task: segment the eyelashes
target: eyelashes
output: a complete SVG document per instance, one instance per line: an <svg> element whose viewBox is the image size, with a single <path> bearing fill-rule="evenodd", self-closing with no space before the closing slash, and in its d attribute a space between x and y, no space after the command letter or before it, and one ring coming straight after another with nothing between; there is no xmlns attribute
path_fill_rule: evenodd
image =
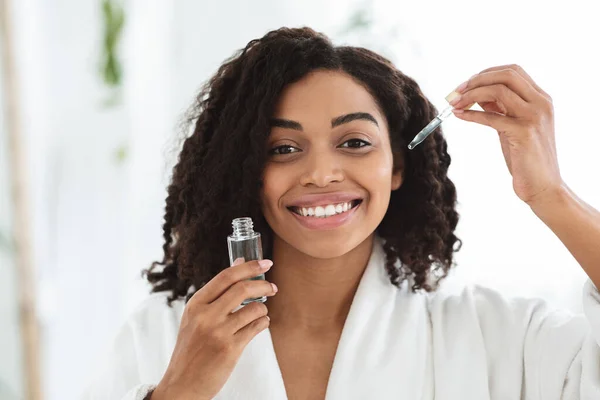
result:
<svg viewBox="0 0 600 400"><path fill-rule="evenodd" d="M372 144L367 141L362 139L355 138L351 139L350 139L343 143L340 147L345 148L362 148L366 146L370 146ZM352 146L346 146L344 145L351 143L356 144Z"/></svg>
<svg viewBox="0 0 600 400"><path fill-rule="evenodd" d="M302 150L292 145L286 144L284 145L277 146L269 150L269 155L287 155L297 153L302 151ZM338 148L353 149L361 149L368 146L371 146L371 143L363 139L354 138L348 140L341 144Z"/></svg>
<svg viewBox="0 0 600 400"><path fill-rule="evenodd" d="M301 151L300 149L291 145L281 145L271 149L269 152L270 155L281 155L292 154Z"/></svg>

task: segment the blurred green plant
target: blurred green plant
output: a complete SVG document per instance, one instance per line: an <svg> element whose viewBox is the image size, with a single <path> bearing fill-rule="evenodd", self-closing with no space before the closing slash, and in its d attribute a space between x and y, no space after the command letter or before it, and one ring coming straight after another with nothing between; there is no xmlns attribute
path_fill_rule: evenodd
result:
<svg viewBox="0 0 600 400"><path fill-rule="evenodd" d="M103 102L103 106L107 108L113 107L119 104L121 100L121 89L123 82L123 70L118 51L124 25L125 21L125 10L120 0L102 0L101 5L102 9L103 29L103 36L100 73L103 83L107 86L110 91L108 98ZM114 159L117 164L123 164L127 157L128 145L124 144L118 147L114 153Z"/></svg>
<svg viewBox="0 0 600 400"><path fill-rule="evenodd" d="M377 13L378 7L373 0L363 0L354 6L339 29L335 38L345 44L365 47L385 57L395 63L401 54L404 66L408 57L416 61L421 57L419 45L413 34L400 18L393 19L383 18Z"/></svg>
<svg viewBox="0 0 600 400"><path fill-rule="evenodd" d="M125 145L121 145L116 149L114 154L115 160L118 164L123 164L127 157L127 146Z"/></svg>
<svg viewBox="0 0 600 400"><path fill-rule="evenodd" d="M370 8L370 4L364 3L355 10L353 11L348 20L339 32L338 34L343 36L350 33L354 33L358 31L369 31L373 24L373 19L371 15Z"/></svg>
<svg viewBox="0 0 600 400"><path fill-rule="evenodd" d="M104 30L103 34L102 57L100 72L102 80L110 89L114 89L111 96L105 101L104 105L108 107L116 105L120 99L119 90L122 84L122 66L118 56L118 47L122 34L125 18L123 5L114 0L102 0L101 6L102 8L103 26Z"/></svg>

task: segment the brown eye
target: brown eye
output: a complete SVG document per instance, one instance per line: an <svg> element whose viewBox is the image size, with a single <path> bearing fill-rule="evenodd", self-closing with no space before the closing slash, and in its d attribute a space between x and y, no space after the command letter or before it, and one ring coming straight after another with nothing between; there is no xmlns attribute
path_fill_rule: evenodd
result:
<svg viewBox="0 0 600 400"><path fill-rule="evenodd" d="M364 140L360 139L350 139L342 144L340 147L347 148L361 148L366 146L370 146L370 143Z"/></svg>
<svg viewBox="0 0 600 400"><path fill-rule="evenodd" d="M269 151L270 156L271 155L280 155L291 154L300 151L300 150L293 146L289 145L282 145L274 148Z"/></svg>

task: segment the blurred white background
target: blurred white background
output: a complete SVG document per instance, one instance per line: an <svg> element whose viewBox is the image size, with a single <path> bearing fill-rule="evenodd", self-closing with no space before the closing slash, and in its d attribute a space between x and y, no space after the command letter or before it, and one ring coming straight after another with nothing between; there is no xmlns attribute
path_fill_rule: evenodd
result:
<svg viewBox="0 0 600 400"><path fill-rule="evenodd" d="M506 0L494 3L463 0L378 1L354 2L335 0L255 0L195 1L123 0L125 21L116 53L124 71L118 88L109 88L101 75L104 24L101 0L3 0L10 23L19 106L20 139L23 143L34 272L34 290L39 330L41 389L44 400L76 399L119 326L149 291L139 272L161 257L163 200L173 159L178 120L203 82L215 72L219 65L247 42L281 26L310 26L329 35L336 43L366 46L391 58L400 70L416 79L434 104L441 110L446 95L468 77L490 66L518 63L554 98L557 142L563 178L577 194L593 206L600 209L600 182L596 157L600 146L600 129L595 121L600 89L600 59L597 54L600 26L597 21L600 9L598 1ZM553 304L579 312L584 273L559 241L514 194L495 131L451 118L444 126L453 162L449 173L457 186L461 219L457 233L465 244L457 256L456 281L479 282L511 295L542 296ZM16 272L10 236L13 223L6 118L0 111L0 299L0 399L26 398L18 314ZM5 111L6 98L0 85L0 104Z"/></svg>

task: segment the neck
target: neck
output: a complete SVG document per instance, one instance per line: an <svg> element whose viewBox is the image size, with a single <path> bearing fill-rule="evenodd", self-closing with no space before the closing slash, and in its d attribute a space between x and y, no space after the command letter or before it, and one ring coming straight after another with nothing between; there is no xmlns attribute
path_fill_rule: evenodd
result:
<svg viewBox="0 0 600 400"><path fill-rule="evenodd" d="M373 245L373 234L354 249L339 257L331 259L317 259L301 252L276 237L273 244L273 268L265 274L267 280L276 284L280 291L274 296L267 299L267 305L272 325L315 331L334 329L342 329L357 288L369 260Z"/></svg>

